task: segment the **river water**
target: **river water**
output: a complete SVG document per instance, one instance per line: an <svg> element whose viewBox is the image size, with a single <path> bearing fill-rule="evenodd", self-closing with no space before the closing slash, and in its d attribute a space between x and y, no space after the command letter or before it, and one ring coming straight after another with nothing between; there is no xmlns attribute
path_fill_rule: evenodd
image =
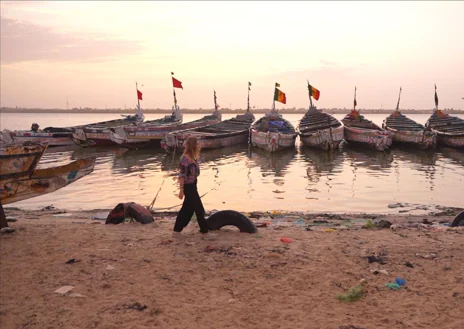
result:
<svg viewBox="0 0 464 329"><path fill-rule="evenodd" d="M294 149L271 155L255 149L250 150L246 144L214 150L206 150L201 153L201 175L199 179L199 191L206 210L219 210L232 209L240 211L265 210L285 210L338 213L345 212L397 213L398 209L390 205L397 203L408 203L416 205L436 205L464 207L464 199L461 194L464 190L464 151L443 147L429 151L394 147L386 153L371 150L342 143L340 151L328 153L303 147L298 140ZM177 211L181 202L177 197L178 188L174 178L180 154L168 155L162 149L128 150L116 147L94 148L81 148L74 146L67 149L49 149L40 162L39 167L48 167L88 156L98 156L93 173L58 191L10 205L28 209L35 209L50 205L71 210L113 208L117 203L133 201L145 205L149 205L159 191L154 208L171 208ZM42 127L53 126L69 126L113 119L118 114L58 114L0 113L0 129L29 129L34 121ZM364 114L365 117L380 125L387 114ZM424 124L430 115L424 114L409 114L410 118ZM302 114L284 114L285 118L297 126ZM184 122L195 120L203 115L197 114L184 114ZM164 114L147 114L146 120L161 118ZM224 114L223 119L231 118L231 114ZM262 114L256 114L257 120Z"/></svg>

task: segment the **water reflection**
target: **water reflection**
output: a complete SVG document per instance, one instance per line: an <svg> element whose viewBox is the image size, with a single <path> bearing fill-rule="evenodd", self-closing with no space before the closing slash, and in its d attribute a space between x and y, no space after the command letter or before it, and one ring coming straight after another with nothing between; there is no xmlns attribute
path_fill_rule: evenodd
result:
<svg viewBox="0 0 464 329"><path fill-rule="evenodd" d="M253 148L248 154L251 166L260 168L263 177L271 176L280 177L284 177L285 174L288 167L291 163L296 158L297 152L296 148L285 149L278 152L268 152L268 151L256 148Z"/></svg>
<svg viewBox="0 0 464 329"><path fill-rule="evenodd" d="M380 152L366 148L360 147L356 145L352 145L348 146L345 144L342 149L346 159L350 161L351 166L358 167L364 167L374 171L383 172L387 172L391 167L394 157L391 152Z"/></svg>
<svg viewBox="0 0 464 329"><path fill-rule="evenodd" d="M440 154L440 155L447 159L451 160L451 164L452 163L460 165L464 165L464 150L460 149L456 149L447 147L441 147L437 150Z"/></svg>
<svg viewBox="0 0 464 329"><path fill-rule="evenodd" d="M112 167L112 173L116 175L127 175L136 173L159 172L161 165L162 161L168 156L163 150L153 149L141 149L139 150L128 150L122 153L116 154L113 160Z"/></svg>

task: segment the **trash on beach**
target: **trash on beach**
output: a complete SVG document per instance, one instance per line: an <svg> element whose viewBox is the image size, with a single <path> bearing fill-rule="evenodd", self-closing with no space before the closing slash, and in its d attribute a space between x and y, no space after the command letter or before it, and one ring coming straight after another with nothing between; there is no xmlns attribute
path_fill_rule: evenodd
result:
<svg viewBox="0 0 464 329"><path fill-rule="evenodd" d="M204 249L205 252L214 252L212 251L219 252L227 252L231 250L232 248L230 245L229 247L223 246L217 246L207 245Z"/></svg>
<svg viewBox="0 0 464 329"><path fill-rule="evenodd" d="M0 233L4 234L8 234L16 232L15 231L15 229L10 227L5 227L1 229L0 232Z"/></svg>
<svg viewBox="0 0 464 329"><path fill-rule="evenodd" d="M52 215L54 217L71 217L74 215L71 213L60 213Z"/></svg>
<svg viewBox="0 0 464 329"><path fill-rule="evenodd" d="M433 253L422 255L421 255L418 253L415 254L415 255L424 259L431 259L431 260L436 258L437 256L437 254Z"/></svg>
<svg viewBox="0 0 464 329"><path fill-rule="evenodd" d="M390 228L392 225L392 223L386 220L382 219L381 220L375 221L375 224L377 228Z"/></svg>
<svg viewBox="0 0 464 329"><path fill-rule="evenodd" d="M139 311L142 311L147 308L147 305L142 305L142 304L138 302L134 302L136 303L126 304L123 306L127 309L135 309Z"/></svg>
<svg viewBox="0 0 464 329"><path fill-rule="evenodd" d="M281 237L280 240L283 244L284 243L288 244L293 242L293 240L289 238L285 237Z"/></svg>
<svg viewBox="0 0 464 329"><path fill-rule="evenodd" d="M396 283L389 282L385 284L385 286L393 290L400 290L400 288L401 288L399 284L395 282Z"/></svg>
<svg viewBox="0 0 464 329"><path fill-rule="evenodd" d="M388 272L386 270L382 269L383 270L371 270L371 272L375 275L379 274L379 273L383 274L388 275Z"/></svg>
<svg viewBox="0 0 464 329"><path fill-rule="evenodd" d="M350 288L348 292L344 294L341 294L337 295L337 299L341 300L342 301L352 302L358 300L363 297L362 287L359 285L352 288Z"/></svg>
<svg viewBox="0 0 464 329"><path fill-rule="evenodd" d="M367 229L377 228L376 227L376 223L375 225L371 219L368 219L366 223L362 226L362 228Z"/></svg>
<svg viewBox="0 0 464 329"><path fill-rule="evenodd" d="M369 256L365 257L367 258L369 264L370 263L377 262L381 264L386 264L384 257Z"/></svg>
<svg viewBox="0 0 464 329"><path fill-rule="evenodd" d="M11 216L7 216L6 218L7 222L15 222L18 220L16 218Z"/></svg>
<svg viewBox="0 0 464 329"><path fill-rule="evenodd" d="M413 268L414 267L412 263L408 262L407 261L404 265L408 267Z"/></svg>
<svg viewBox="0 0 464 329"><path fill-rule="evenodd" d="M54 291L56 293L63 295L67 293L73 289L75 287L73 286L63 286Z"/></svg>
<svg viewBox="0 0 464 329"><path fill-rule="evenodd" d="M105 269L108 270L114 270L114 266L108 264Z"/></svg>
<svg viewBox="0 0 464 329"><path fill-rule="evenodd" d="M86 297L86 296L79 293L71 293L67 295L67 297L82 298Z"/></svg>
<svg viewBox="0 0 464 329"><path fill-rule="evenodd" d="M395 280L395 284L396 283L400 286L402 286L406 284L406 280L403 279L399 277L398 276Z"/></svg>
<svg viewBox="0 0 464 329"><path fill-rule="evenodd" d="M69 260L64 263L66 264L73 264L78 262L81 261L75 258L73 258L69 259Z"/></svg>
<svg viewBox="0 0 464 329"><path fill-rule="evenodd" d="M326 228L322 230L325 232L330 232L328 233L333 232L337 232L337 230L330 228Z"/></svg>

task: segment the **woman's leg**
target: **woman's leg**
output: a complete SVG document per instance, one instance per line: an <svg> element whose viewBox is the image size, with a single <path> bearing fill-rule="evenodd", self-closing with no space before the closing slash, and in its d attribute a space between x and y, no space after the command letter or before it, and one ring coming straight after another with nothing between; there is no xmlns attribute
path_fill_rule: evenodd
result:
<svg viewBox="0 0 464 329"><path fill-rule="evenodd" d="M184 200L183 204L177 216L176 221L174 227L174 231L176 232L180 232L187 226L190 221L192 216L193 216L194 210L192 199L192 190L187 184L185 185L184 186L184 194L185 192Z"/></svg>
<svg viewBox="0 0 464 329"><path fill-rule="evenodd" d="M196 215L198 224L200 228L200 232L203 233L207 233L209 229L208 230L208 225L206 220L205 219L205 211L200 197L197 190L196 186L195 184L195 189L193 194L192 195L192 205Z"/></svg>

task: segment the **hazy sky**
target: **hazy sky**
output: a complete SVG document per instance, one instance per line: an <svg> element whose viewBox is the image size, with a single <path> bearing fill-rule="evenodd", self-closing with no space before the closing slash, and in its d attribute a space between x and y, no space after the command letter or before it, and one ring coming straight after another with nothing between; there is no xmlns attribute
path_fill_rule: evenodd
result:
<svg viewBox="0 0 464 329"><path fill-rule="evenodd" d="M265 1L249 2L227 1L202 2L71 1L1 1L1 106L65 108L67 96L71 107L125 108L136 104L135 80L144 96L143 108L171 108L172 102L171 70L183 84L184 90L177 91L179 106L191 108L212 108L214 89L221 107L246 108L247 82L252 82L251 103L258 108L270 108L276 81L287 96L287 104L278 108L307 107L309 102L306 84L306 79L322 93L317 106L323 108L348 108L352 106L353 90L356 85L358 108L395 108L399 86L403 88L401 108L428 109L434 107L433 94L436 82L441 108L464 108L464 2L396 2L379 1L361 2Z"/></svg>

